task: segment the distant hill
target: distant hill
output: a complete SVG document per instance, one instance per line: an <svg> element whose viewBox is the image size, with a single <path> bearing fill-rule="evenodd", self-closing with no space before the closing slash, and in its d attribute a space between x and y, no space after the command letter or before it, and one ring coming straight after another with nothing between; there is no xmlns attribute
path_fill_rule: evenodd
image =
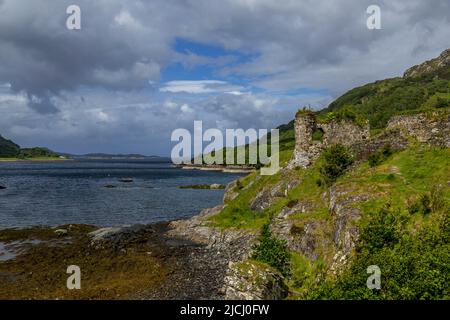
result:
<svg viewBox="0 0 450 320"><path fill-rule="evenodd" d="M160 159L165 159L165 158L157 156L148 156L140 154L117 154L97 153L93 153L78 155L61 153L61 155L67 156L74 159L153 159L162 158Z"/></svg>
<svg viewBox="0 0 450 320"><path fill-rule="evenodd" d="M394 115L408 113L416 113L437 108L442 108L450 106L450 48L441 54L438 58L430 60L407 70L403 77L382 80L352 89L334 101L325 109L318 112L319 117L331 112L336 112L345 108L352 108L368 119L372 128L376 129L380 129L385 127L389 119Z"/></svg>
<svg viewBox="0 0 450 320"><path fill-rule="evenodd" d="M20 146L11 141L4 138L0 135L0 158L4 158L15 157L20 153Z"/></svg>
<svg viewBox="0 0 450 320"><path fill-rule="evenodd" d="M314 112L320 122L339 117L341 118L364 119L369 121L371 128L375 131L385 128L389 119L395 115L410 113L418 113L450 106L450 49L443 52L439 57L410 68L404 73L403 77L399 77L373 82L350 90L331 103L327 108ZM288 123L278 127L280 136L280 151L293 150L295 145L294 126L294 119ZM236 148L232 151L228 149L223 152L238 152Z"/></svg>
<svg viewBox="0 0 450 320"><path fill-rule="evenodd" d="M417 113L429 110L450 107L450 49L446 49L439 57L410 68L400 77L373 82L350 90L334 101L326 108L316 112L318 118L325 119L347 114L353 113L368 120L372 129L381 129L385 127L389 119L395 115L409 113ZM293 149L294 143L294 119L287 124L279 126L280 134L280 150L286 150Z"/></svg>
<svg viewBox="0 0 450 320"><path fill-rule="evenodd" d="M5 139L0 134L0 158L15 158L22 159L45 158L59 158L59 154L52 151L47 148L40 147L28 148L22 148L17 144L10 140Z"/></svg>

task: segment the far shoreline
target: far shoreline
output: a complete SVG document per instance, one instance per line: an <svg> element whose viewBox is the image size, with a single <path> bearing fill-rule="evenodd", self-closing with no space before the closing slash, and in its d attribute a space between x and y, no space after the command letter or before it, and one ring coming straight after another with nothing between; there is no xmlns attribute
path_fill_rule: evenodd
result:
<svg viewBox="0 0 450 320"><path fill-rule="evenodd" d="M68 161L73 161L73 159L69 158L61 159L63 158L29 158L25 159L13 158L0 158L0 162L49 162Z"/></svg>
<svg viewBox="0 0 450 320"><path fill-rule="evenodd" d="M193 170L208 171L212 171L226 173L251 173L256 171L256 168L248 166L237 166L215 165L207 165L187 164L177 164L179 165L175 165L175 166L184 170Z"/></svg>

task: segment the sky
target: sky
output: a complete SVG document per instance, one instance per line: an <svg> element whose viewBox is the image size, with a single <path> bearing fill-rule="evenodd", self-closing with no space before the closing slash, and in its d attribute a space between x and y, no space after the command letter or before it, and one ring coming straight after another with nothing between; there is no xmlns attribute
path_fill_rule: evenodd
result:
<svg viewBox="0 0 450 320"><path fill-rule="evenodd" d="M450 0L421 1L417 0L276 0L95 0L0 0L0 134L25 147L44 146L56 151L80 154L94 152L117 153L133 153L168 156L175 143L170 140L172 131L178 128L193 129L194 120L203 120L203 128L233 129L274 128L293 119L296 110L304 106L316 109L324 108L334 99L353 87L384 78L399 76L409 67L435 57L450 46ZM67 7L74 4L81 8L81 30L70 30L66 27ZM367 6L377 4L381 10L381 30L367 29Z"/></svg>

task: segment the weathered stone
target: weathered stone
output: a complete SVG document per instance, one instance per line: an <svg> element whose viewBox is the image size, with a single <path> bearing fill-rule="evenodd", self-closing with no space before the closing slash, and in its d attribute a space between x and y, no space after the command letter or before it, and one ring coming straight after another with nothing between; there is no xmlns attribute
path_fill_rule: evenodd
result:
<svg viewBox="0 0 450 320"><path fill-rule="evenodd" d="M251 247L256 237L254 233L243 230L222 230L209 226L208 219L212 216L217 214L225 208L225 204L212 208L204 209L200 214L189 219L184 220L172 221L169 225L170 229L167 233L170 237L187 239L193 242L205 245L208 248L223 252L223 256L231 261L237 261L246 258L250 255Z"/></svg>
<svg viewBox="0 0 450 320"><path fill-rule="evenodd" d="M223 290L225 293L225 300L277 300L285 298L288 293L288 289L284 282L282 275L274 269L264 264L249 260L241 263L234 263L230 262L227 274L224 280L225 284Z"/></svg>
<svg viewBox="0 0 450 320"><path fill-rule="evenodd" d="M419 114L403 116L395 116L390 119L387 128L389 129L400 128L406 131L407 134L415 138L420 142L448 148L450 147L450 114L438 114L441 113L437 111L432 114Z"/></svg>
<svg viewBox="0 0 450 320"><path fill-rule="evenodd" d="M338 272L347 262L348 258L355 246L359 238L359 230L354 222L358 221L361 217L361 213L359 209L352 207L357 203L366 201L371 198L370 194L364 193L357 194L355 195L353 190L345 186L339 185L330 188L330 198L329 209L333 219L333 239L336 251L330 270L334 273Z"/></svg>
<svg viewBox="0 0 450 320"><path fill-rule="evenodd" d="M298 167L306 168L312 164L326 147L336 144L340 144L349 147L355 155L357 160L367 160L368 156L384 146L388 145L394 150L405 150L408 146L408 136L412 136L421 142L433 145L445 147L450 147L450 115L445 111L437 111L431 114L422 114L394 116L389 122L387 128L383 133L370 139L370 127L368 124L361 126L349 121L332 121L322 124L315 121L314 114L310 113L302 113L297 116L295 120L295 136L296 142L293 157L287 168L292 169ZM321 141L313 141L313 134L316 130L320 130L324 133Z"/></svg>
<svg viewBox="0 0 450 320"><path fill-rule="evenodd" d="M64 236L68 234L68 230L64 229L58 229L53 232L59 236Z"/></svg>
<svg viewBox="0 0 450 320"><path fill-rule="evenodd" d="M91 246L96 247L94 248L111 247L117 249L119 249L134 238L139 237L139 235L147 232L151 227L151 225L136 225L132 226L116 227L111 227L101 228L87 234L91 237Z"/></svg>
<svg viewBox="0 0 450 320"><path fill-rule="evenodd" d="M250 208L254 211L258 212L262 212L268 208L273 204L274 197L270 194L272 193L270 188L265 188L259 192L252 201L250 205Z"/></svg>
<svg viewBox="0 0 450 320"><path fill-rule="evenodd" d="M231 182L226 186L224 194L223 201L225 203L229 202L235 199L239 194L236 190L237 186L237 180Z"/></svg>
<svg viewBox="0 0 450 320"><path fill-rule="evenodd" d="M443 51L440 56L434 59L429 60L421 64L412 67L407 70L404 74L405 78L422 76L430 73L438 71L440 69L450 66L450 49L446 49L448 50Z"/></svg>
<svg viewBox="0 0 450 320"><path fill-rule="evenodd" d="M225 187L224 185L220 184L211 184L210 187L210 189L224 189Z"/></svg>
<svg viewBox="0 0 450 320"><path fill-rule="evenodd" d="M367 140L370 136L369 132L370 128L368 124L361 126L349 121L331 121L328 123L317 123L313 113L300 113L295 120L295 139L296 141L293 158L287 168L292 169L298 167L305 168L311 165L319 156L323 149L334 144L341 144L345 146L350 146L358 142ZM321 141L313 141L313 134L316 130L320 130L324 133Z"/></svg>

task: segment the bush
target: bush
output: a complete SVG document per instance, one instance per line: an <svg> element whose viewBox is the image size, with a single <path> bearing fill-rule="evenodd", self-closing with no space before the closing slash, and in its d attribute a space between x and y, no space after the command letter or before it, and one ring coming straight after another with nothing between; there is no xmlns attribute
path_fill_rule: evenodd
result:
<svg viewBox="0 0 450 320"><path fill-rule="evenodd" d="M412 218L387 206L377 213L371 214L368 226L362 229L361 240L357 246L357 253L349 266L337 279L329 278L313 287L308 294L308 299L405 299L409 300L432 299L448 299L450 295L450 266L448 262L450 258L449 212L443 211L437 214L436 218L423 221L421 225L411 230ZM367 288L366 283L368 276L366 268L371 265L377 265L381 271L381 290L371 290Z"/></svg>
<svg viewBox="0 0 450 320"><path fill-rule="evenodd" d="M438 97L436 101L435 107L438 108L442 108L449 107L450 105L450 100L448 99L443 98L439 97Z"/></svg>
<svg viewBox="0 0 450 320"><path fill-rule="evenodd" d="M347 105L337 110L327 113L324 120L325 122L336 121L340 122L341 121L349 121L354 123L361 127L367 124L367 120L357 109L350 105Z"/></svg>
<svg viewBox="0 0 450 320"><path fill-rule="evenodd" d="M323 163L320 167L320 172L323 179L326 184L330 184L336 181L336 179L344 173L346 169L352 165L354 161L353 157L346 147L339 145L333 145L325 150L322 155L323 159Z"/></svg>
<svg viewBox="0 0 450 320"><path fill-rule="evenodd" d="M243 189L244 187L240 179L239 178L236 182L235 190L238 191Z"/></svg>
<svg viewBox="0 0 450 320"><path fill-rule="evenodd" d="M419 199L408 206L408 213L413 214L419 213L425 215L429 214L433 212L438 212L442 210L446 207L446 203L442 193L438 190L432 190L431 195L425 194L421 195Z"/></svg>
<svg viewBox="0 0 450 320"><path fill-rule="evenodd" d="M361 236L361 240L365 245L368 250L372 252L380 249L386 246L392 246L398 242L401 235L398 233L397 226L399 222L400 215L398 212L394 212L389 205L387 205L372 216L368 225L364 229L364 231Z"/></svg>
<svg viewBox="0 0 450 320"><path fill-rule="evenodd" d="M442 185L437 185L437 184L432 186L430 193L431 201L431 211L434 212L439 212L447 209L448 205L445 197Z"/></svg>
<svg viewBox="0 0 450 320"><path fill-rule="evenodd" d="M287 242L283 240L278 239L272 235L268 224L263 226L259 244L255 245L253 248L252 258L256 260L267 264L273 267L279 271L284 276L289 276L291 272L290 264L290 260L291 256L287 246Z"/></svg>
<svg viewBox="0 0 450 320"><path fill-rule="evenodd" d="M392 150L390 145L385 145L385 146L375 152L369 156L368 160L371 167L374 167L379 165L382 163L393 154L393 150Z"/></svg>

